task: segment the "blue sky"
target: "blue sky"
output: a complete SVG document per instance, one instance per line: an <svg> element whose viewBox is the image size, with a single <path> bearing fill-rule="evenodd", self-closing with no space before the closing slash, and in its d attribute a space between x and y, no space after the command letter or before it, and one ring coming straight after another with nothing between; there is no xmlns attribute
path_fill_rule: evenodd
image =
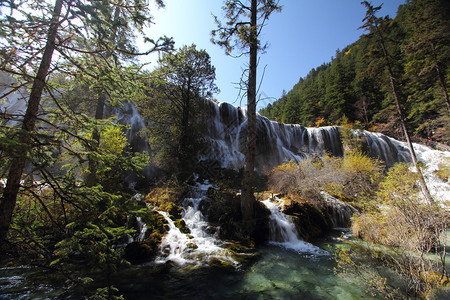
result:
<svg viewBox="0 0 450 300"><path fill-rule="evenodd" d="M364 32L357 28L362 25L362 20L365 15L365 10L358 0L281 0L282 12L272 14L262 33L262 40L270 44L265 54L260 55L258 74L260 80L264 67L265 73L259 92L262 100L258 104L258 110L279 98L284 90L289 91L298 81L301 77L305 77L311 69L331 60L337 49L341 49L357 40ZM248 60L247 56L237 59L225 55L223 49L210 42L210 31L216 28L212 15L216 15L223 20L222 0L165 0L166 7L161 9L151 9L155 24L145 31L150 37L155 38L165 35L174 38L176 48L186 45L196 44L198 49L205 49L211 57L212 64L216 67L216 83L221 92L215 96L219 101L231 103L238 106L246 106L246 100L238 98L239 91L234 83L239 81L242 71ZM405 0L386 0L378 16L395 16L398 6L405 3ZM155 66L156 55L146 59L152 63L149 67ZM384 2L379 0L373 0L372 5L378 5Z"/></svg>

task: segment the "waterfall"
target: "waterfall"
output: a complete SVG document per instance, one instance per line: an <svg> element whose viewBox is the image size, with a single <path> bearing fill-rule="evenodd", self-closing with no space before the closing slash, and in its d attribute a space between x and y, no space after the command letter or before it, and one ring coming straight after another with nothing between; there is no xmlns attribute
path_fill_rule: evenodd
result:
<svg viewBox="0 0 450 300"><path fill-rule="evenodd" d="M187 235L182 233L175 225L173 220L169 216L167 212L158 211L167 221L169 225L169 230L163 239L160 247L163 254L155 261L159 262L163 262L172 261L179 264L184 264L191 260L186 259L188 250L193 250L193 244L191 244L190 239Z"/></svg>
<svg viewBox="0 0 450 300"><path fill-rule="evenodd" d="M147 230L147 226L146 223L143 222L141 217L136 217L137 227L138 225L138 231L139 233L137 239L138 242L141 242L145 240L145 235Z"/></svg>
<svg viewBox="0 0 450 300"><path fill-rule="evenodd" d="M435 200L444 203L450 204L450 177L443 180L434 173L439 170L440 170L441 166L447 166L447 168L450 168L450 152L448 151L442 152L444 151L433 150L428 147L423 145L415 144L416 154L419 160L424 163L424 168L422 169L425 180L432 196Z"/></svg>
<svg viewBox="0 0 450 300"><path fill-rule="evenodd" d="M137 236L136 234L133 236L129 236L129 237L126 243L118 246L125 246L128 244L135 242L142 242L145 240L147 231L147 225L142 219L140 216L132 216L128 215L126 225L127 229L132 228L134 228L137 232ZM143 201L144 196L141 193L137 193L133 196L132 196L130 200L139 202L143 203L142 199Z"/></svg>
<svg viewBox="0 0 450 300"><path fill-rule="evenodd" d="M325 203L325 214L327 214L332 223L333 228L349 228L351 224L351 217L358 211L354 207L334 197L323 191L320 192L320 193Z"/></svg>
<svg viewBox="0 0 450 300"><path fill-rule="evenodd" d="M287 215L282 212L281 209L283 202L280 198L274 197L261 202L270 210L270 215L269 219L270 225L270 244L276 245L300 253L307 253L317 255L327 255L330 253L300 239L294 224Z"/></svg>
<svg viewBox="0 0 450 300"><path fill-rule="evenodd" d="M117 117L116 122L120 124L128 126L125 132L127 138L128 144L127 148L125 150L132 152L150 153L150 147L147 140L147 136L143 135L142 130L146 128L145 122L137 110L135 105L130 102L123 102L123 107L113 108L113 112ZM153 171L150 165L142 170L142 174L144 175L146 179L151 179ZM133 183L138 179L133 176L128 175L125 180L128 182Z"/></svg>
<svg viewBox="0 0 450 300"><path fill-rule="evenodd" d="M257 121L256 170L261 171L268 170L283 163L291 161L297 162L310 155L321 155L328 153L334 156L342 156L344 152L341 140L340 128L336 126L330 126L315 128L308 128L300 125L279 123L268 119L258 114ZM216 160L225 168L239 169L243 167L245 159L246 144L245 143L247 118L245 109L233 106L227 103L220 103L208 102L210 112L206 120L206 130L205 139L210 145L209 151L201 154L200 160ZM407 162L411 161L407 144L381 134L364 131L353 131L357 135L362 136L365 142L368 154L384 161L387 167L391 167L395 162Z"/></svg>
<svg viewBox="0 0 450 300"><path fill-rule="evenodd" d="M233 265L237 264L231 256L230 252L222 247L223 243L208 231L209 225L205 217L200 210L200 203L205 199L207 190L213 186L206 181L202 183L197 182L192 191L193 198L186 198L183 202L183 210L182 217L186 225L191 230L189 235L183 233L175 226L174 222L166 212L160 212L169 223L169 231L162 241L161 246L161 255L156 261L160 263L172 261L178 264L202 264L207 263L213 260L217 260L224 261Z"/></svg>
<svg viewBox="0 0 450 300"><path fill-rule="evenodd" d="M341 141L340 128L336 126L309 128L293 124L285 124L272 121L257 114L257 129L256 170L262 172L286 162L293 161L297 162L310 155L321 155L326 152L336 156L343 156L343 147ZM208 100L209 112L205 117L205 132L204 139L210 146L208 150L204 150L199 156L199 160L210 160L217 161L223 168L242 169L245 161L247 112L245 108L236 107L227 103L216 103ZM365 149L370 156L381 159L389 168L398 162L410 162L411 158L407 144L381 134L365 131L354 131L354 134L361 136L365 144ZM450 156L449 151L438 151L423 145L413 144L419 160L426 165L424 172L427 183L433 196L444 200L449 200L450 189L449 185L436 177L433 172L439 169L438 163L448 161ZM137 152L149 152L149 146L145 137L138 133L146 126L133 103L124 102L123 107L114 110L119 123L129 125L126 133L130 146L129 150ZM6 124L11 125L20 124L20 117L25 111L28 94L25 88L21 88L14 93L9 94L0 104L0 112L6 116L17 115ZM0 96L10 92L16 81L6 74L0 72ZM143 171L146 178L151 178L154 169L150 166ZM135 182L138 178L127 178L127 182Z"/></svg>
<svg viewBox="0 0 450 300"><path fill-rule="evenodd" d="M4 114L5 118L10 117L9 121L3 121L6 125L15 126L20 125L22 117L25 113L29 96L29 94L26 87L22 87L13 93L10 93L14 87L18 85L17 81L6 73L0 71L0 114ZM9 95L5 97L4 95Z"/></svg>

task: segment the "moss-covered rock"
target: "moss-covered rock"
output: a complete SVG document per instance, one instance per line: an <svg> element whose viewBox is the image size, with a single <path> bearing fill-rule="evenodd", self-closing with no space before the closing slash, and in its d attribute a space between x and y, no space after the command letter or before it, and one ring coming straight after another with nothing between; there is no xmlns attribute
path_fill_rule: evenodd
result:
<svg viewBox="0 0 450 300"><path fill-rule="evenodd" d="M135 242L131 243L126 246L125 251L124 258L133 263L141 263L147 261L153 260L160 252L160 245L163 237L167 232L169 228L166 220L162 215L155 211L149 210L147 213L141 216L142 221L146 224L147 230L143 241Z"/></svg>
<svg viewBox="0 0 450 300"><path fill-rule="evenodd" d="M175 226L183 233L186 234L190 234L190 230L187 226L184 220L182 219L176 219L174 222Z"/></svg>
<svg viewBox="0 0 450 300"><path fill-rule="evenodd" d="M146 196L144 201L153 207L161 211L164 211L169 213L173 219L177 219L181 218L182 209L181 205L184 199L187 195L190 187L183 185L177 185L172 183L168 183L162 187L156 187L151 190Z"/></svg>

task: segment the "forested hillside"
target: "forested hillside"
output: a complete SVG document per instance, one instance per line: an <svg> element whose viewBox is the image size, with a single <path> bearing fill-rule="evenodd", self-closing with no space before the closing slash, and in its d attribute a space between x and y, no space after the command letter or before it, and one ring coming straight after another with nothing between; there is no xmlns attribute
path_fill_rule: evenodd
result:
<svg viewBox="0 0 450 300"><path fill-rule="evenodd" d="M310 71L308 75L300 80L291 90L276 101L259 112L272 120L288 123L295 123L307 126L319 126L341 124L351 124L355 127L382 132L402 139L399 119L396 114L396 107L381 45L375 35L364 33L359 40L343 49L337 51L331 62L325 63ZM450 134L448 129L449 115L448 89L450 77L449 65L450 61L450 2L442 0L414 0L400 6L396 17L392 19L385 17L380 25L380 29L386 37L386 46L392 66L395 82L399 88L399 99L403 106L406 121L410 131L417 138L427 138L448 143Z"/></svg>

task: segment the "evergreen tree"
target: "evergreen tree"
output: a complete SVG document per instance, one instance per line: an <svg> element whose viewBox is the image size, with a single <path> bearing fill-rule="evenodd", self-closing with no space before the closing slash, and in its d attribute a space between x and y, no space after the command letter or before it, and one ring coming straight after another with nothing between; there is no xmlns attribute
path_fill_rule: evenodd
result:
<svg viewBox="0 0 450 300"><path fill-rule="evenodd" d="M141 30L150 20L149 12L146 3L141 1L122 1L118 2L106 0L92 2L88 1L71 1L57 0L53 6L39 1L16 3L12 2L0 2L2 11L10 11L10 15L2 15L0 27L3 59L0 69L17 77L21 86L31 82L32 86L26 112L22 122L22 130L17 142L24 147L22 152L13 157L9 165L9 173L6 187L0 199L0 240L5 241L20 186L20 182L28 154L37 143L33 138L39 106L44 88L51 92L46 82L50 73L54 72L61 66L60 61L52 62L52 54L56 50L62 58L89 74L85 67L79 61L85 55L90 55L103 62L102 66L107 66L109 70L115 69L109 62L107 54L117 53L116 60L122 55L128 56L136 53L135 49L118 41L117 36L126 37L132 28ZM162 38L156 41L144 38L153 45L147 53L172 46L172 41L166 38ZM122 16L110 17L120 9L128 12ZM93 76L97 83L103 81L106 71L99 76ZM51 15L51 20L46 18Z"/></svg>
<svg viewBox="0 0 450 300"><path fill-rule="evenodd" d="M218 90L214 82L215 78L215 67L211 65L210 55L204 50L197 50L195 45L181 47L175 53L165 54L159 61L159 65L151 75L152 79L149 84L148 97L142 99L138 104L138 108L150 126L148 134L155 154L165 167L174 171L183 178L192 174L193 169L199 147L199 140L202 135L201 128L202 112L204 111L205 99L212 97Z"/></svg>
<svg viewBox="0 0 450 300"><path fill-rule="evenodd" d="M374 7L367 1L363 1L362 3L367 9L366 15L364 19L365 23L362 27L368 29L370 33L375 35L382 50L382 54L385 61L385 67L387 70L389 76L389 80L393 96L395 100L399 121L400 120L404 134L408 144L414 165L418 173L420 174L419 179L423 194L429 203L434 203L425 182L421 171L418 165L417 159L406 124L404 117L403 109L400 101L398 89L394 75L391 58L387 49L385 40L386 38L383 32L383 25L385 24L382 19L375 16L376 13L382 6Z"/></svg>
<svg viewBox="0 0 450 300"><path fill-rule="evenodd" d="M19 138L19 143L27 147L32 145L32 136L30 135L34 130L40 102L45 83L46 78L49 71L56 42L56 38L63 6L63 0L57 0L55 3L50 24L46 38L46 43L39 67L33 80L33 84L27 106L27 109L22 122L22 131ZM8 230L11 223L12 215L16 204L17 196L20 186L20 182L26 161L26 153L19 156L14 157L10 163L10 167L7 179L7 183L0 199L0 243L5 243Z"/></svg>
<svg viewBox="0 0 450 300"><path fill-rule="evenodd" d="M408 61L407 68L410 72L406 75L414 76L412 73L419 74L422 80L426 81L426 77L434 77L433 81L438 83L447 107L447 114L450 110L450 105L447 86L445 78L445 71L450 61L450 56L447 49L450 41L450 6L447 1L435 0L416 0L411 2L409 6L404 7L405 21L405 26L408 31L409 35L404 46Z"/></svg>

